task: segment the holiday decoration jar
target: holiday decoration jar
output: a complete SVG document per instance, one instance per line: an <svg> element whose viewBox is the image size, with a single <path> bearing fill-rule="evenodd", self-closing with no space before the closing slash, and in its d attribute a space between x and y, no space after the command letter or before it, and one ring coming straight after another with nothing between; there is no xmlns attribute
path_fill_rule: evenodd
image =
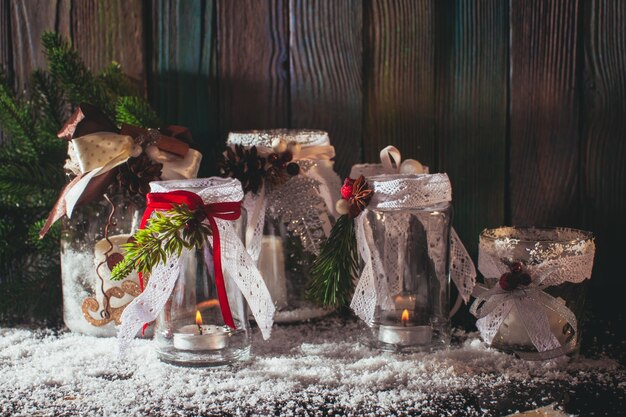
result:
<svg viewBox="0 0 626 417"><path fill-rule="evenodd" d="M428 174L419 162L412 160L402 162L400 153L394 146L381 150L381 164L355 166L341 189L341 199L335 205L340 215L314 266L314 278L311 289L321 303L334 298L343 304L352 295L350 307L368 325L367 340L382 350L409 352L446 346L450 339L450 280L451 274L463 299L468 300L474 283L475 273L471 260L452 228L451 184L446 174ZM356 287L352 291L351 285L361 263L361 271Z"/></svg>
<svg viewBox="0 0 626 417"><path fill-rule="evenodd" d="M147 280L145 290L126 307L121 318L122 323L119 334L120 350L124 353L133 337L144 325L156 319L155 336L158 356L163 361L181 365L206 366L221 365L248 358L250 354L251 331L248 321L248 306L265 338L269 337L275 308L263 280L243 244L245 214L241 207L243 193L239 181L233 179L210 178L204 179L155 182L151 183L152 192L147 195L147 207L134 242L126 246L126 258L113 269L113 279L124 279L137 268L141 280Z"/></svg>
<svg viewBox="0 0 626 417"><path fill-rule="evenodd" d="M577 319L583 315L585 293L583 282L591 276L595 251L594 238L590 232L567 228L504 227L484 230L480 236L478 268L485 279L484 284L476 286L474 293L476 299L471 308L472 313L478 318L477 325L483 339L493 347L532 360L549 359L577 352L580 340L580 325Z"/></svg>
<svg viewBox="0 0 626 417"><path fill-rule="evenodd" d="M268 287L277 309L276 322L292 322L316 318L328 314L330 309L317 306L308 300L306 292L312 263L319 253L321 245L327 237L335 219L334 202L338 197L340 181L333 169L334 150L326 132L311 130L269 130L261 131L234 132L229 134L226 151L220 165L222 175L241 179L245 193L244 206L248 213L248 223L245 239L248 251L255 260Z"/></svg>
<svg viewBox="0 0 626 417"><path fill-rule="evenodd" d="M123 245L127 243L138 226L145 206L145 195L149 190L149 182L153 180L196 177L202 155L197 151L189 148L190 135L187 129L179 126L169 126L159 130L123 125L119 128L94 106L81 104L59 133L58 137L68 142L68 159L65 167L71 180L62 191L41 232L43 236L57 220L63 219L61 238L61 260L64 321L70 330L97 336L115 336L115 324L120 324L121 314L126 305L142 291L142 285L137 274L131 274L124 281L116 282L111 280L111 270L123 257Z"/></svg>

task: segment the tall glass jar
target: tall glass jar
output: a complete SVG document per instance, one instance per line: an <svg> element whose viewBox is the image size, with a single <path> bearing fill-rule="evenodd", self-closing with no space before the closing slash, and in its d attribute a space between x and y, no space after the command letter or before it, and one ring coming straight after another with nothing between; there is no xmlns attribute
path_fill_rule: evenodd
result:
<svg viewBox="0 0 626 417"><path fill-rule="evenodd" d="M580 344L580 327L579 318L583 317L585 296L586 279L590 278L595 250L593 235L589 232L567 228L502 227L484 230L480 236L479 259L479 269L485 280L485 285L477 291L478 298L471 309L479 318L477 325L484 339L493 347L503 351L516 354L526 359L548 359L577 352Z"/></svg>
<svg viewBox="0 0 626 417"><path fill-rule="evenodd" d="M278 129L274 130L234 132L229 134L227 145L234 148L239 147L249 150L253 147L263 159L267 172L280 172L281 166L267 161L284 160L297 165L297 174L279 174L288 180L276 182L267 174L259 190L247 191L244 201L250 221L246 235L246 243L251 256L258 261L258 267L266 283L276 307L275 323L295 322L322 317L328 314L331 310L320 308L306 298L306 289L310 279L310 269L323 241L327 238L336 216L334 204L339 197L340 179L333 169L334 150L326 132L314 130L297 130Z"/></svg>
<svg viewBox="0 0 626 417"><path fill-rule="evenodd" d="M163 361L180 365L195 366L217 366L248 359L250 355L251 331L248 320L248 308L241 291L227 270L223 271L228 301L236 329L231 329L224 322L218 299L213 264L213 253L206 243L204 248L183 252L181 270L171 295L163 310L156 320L155 335L158 356ZM236 223L237 234L243 238L244 222L245 213Z"/></svg>
<svg viewBox="0 0 626 417"><path fill-rule="evenodd" d="M61 241L61 260L64 322L70 330L93 336L115 336L115 326L119 324L123 309L140 291L138 276L134 273L122 281L110 281L111 270L116 263L123 258L121 246L128 241L139 225L145 204L136 199L115 195L110 198L110 202L104 199L75 209L71 219L63 218Z"/></svg>
<svg viewBox="0 0 626 417"><path fill-rule="evenodd" d="M427 350L447 346L450 341L449 298L450 289L449 268L449 241L452 213L452 207L448 202L432 206L412 209L369 209L365 219L365 228L370 229L374 247L372 251L379 254L383 267L383 275L378 277L386 297L377 304L374 320L371 324L371 337L375 345L383 350L407 352Z"/></svg>

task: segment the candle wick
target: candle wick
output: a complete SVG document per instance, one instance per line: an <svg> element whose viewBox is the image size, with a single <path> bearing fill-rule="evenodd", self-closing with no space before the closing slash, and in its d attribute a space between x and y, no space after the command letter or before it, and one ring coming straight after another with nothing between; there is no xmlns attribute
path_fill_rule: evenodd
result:
<svg viewBox="0 0 626 417"><path fill-rule="evenodd" d="M201 325L197 325L198 327L199 336L200 335L204 334L203 333L202 327Z"/></svg>

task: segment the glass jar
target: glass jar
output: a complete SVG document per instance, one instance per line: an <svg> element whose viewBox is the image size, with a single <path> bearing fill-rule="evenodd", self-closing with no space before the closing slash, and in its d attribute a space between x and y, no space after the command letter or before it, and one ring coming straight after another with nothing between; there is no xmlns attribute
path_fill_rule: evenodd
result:
<svg viewBox="0 0 626 417"><path fill-rule="evenodd" d="M61 261L64 323L72 331L94 336L116 336L115 326L120 324L120 317L125 306L140 293L139 278L135 272L122 281L110 281L111 268L123 258L121 247L138 228L145 206L141 201L119 195L113 195L110 202L104 199L75 209L71 219L63 218L61 238Z"/></svg>
<svg viewBox="0 0 626 417"><path fill-rule="evenodd" d="M449 266L449 244L452 214L451 203L445 202L429 207L392 209L374 208L367 211L364 221L365 237L371 236L370 250L383 266L377 278L380 296L377 303L373 321L369 325L371 332L370 336L374 346L386 351L409 352L429 350L447 346L450 341L449 298L450 289Z"/></svg>
<svg viewBox="0 0 626 417"><path fill-rule="evenodd" d="M228 301L236 329L232 329L224 323L217 293L213 263L213 250L206 244L200 249L183 251L181 261L181 269L170 297L156 321L155 338L157 345L157 354L162 361L179 365L194 366L218 366L250 358L251 331L248 319L248 307L241 291L227 270L223 270L224 279ZM242 215L234 224L237 235L243 239L245 220L245 213L242 209Z"/></svg>
<svg viewBox="0 0 626 417"><path fill-rule="evenodd" d="M279 184L265 179L261 188L257 193L248 190L243 204L248 211L250 221L246 238L247 247L253 258L258 260L257 264L269 290L276 307L275 322L282 323L303 321L322 317L333 311L322 308L307 300L306 290L310 280L310 270L323 242L329 234L336 217L334 204L339 197L341 182L333 167L334 150L326 132L314 130L297 130L278 129L256 131L230 132L227 145L231 147L242 146L247 149L255 146L259 156L269 160L272 154L282 155L285 150L289 153L291 162L295 162L299 168L298 174L290 176L287 180Z"/></svg>
<svg viewBox="0 0 626 417"><path fill-rule="evenodd" d="M577 352L580 345L580 324L578 318L583 317L586 281L590 277L595 249L593 235L589 232L567 228L502 227L484 230L480 236L479 270L483 275L487 292L483 290L471 310L480 318L477 324L484 339L494 348L517 355L526 359L548 359Z"/></svg>

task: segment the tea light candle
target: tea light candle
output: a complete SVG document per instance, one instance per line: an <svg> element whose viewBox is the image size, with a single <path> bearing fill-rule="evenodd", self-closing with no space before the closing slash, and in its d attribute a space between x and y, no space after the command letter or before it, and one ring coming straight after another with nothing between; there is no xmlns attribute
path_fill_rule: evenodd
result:
<svg viewBox="0 0 626 417"><path fill-rule="evenodd" d="M380 342L402 346L413 346L425 344L429 344L432 339L432 329L430 326L416 325L410 321L409 310L405 308L402 312L400 321L401 325L396 325L380 324L379 329L378 338Z"/></svg>
<svg viewBox="0 0 626 417"><path fill-rule="evenodd" d="M222 326L210 325L203 325L199 310L196 314L196 325L184 325L173 334L173 344L176 349L196 351L203 350L217 350L225 348L228 342L228 338L230 335L230 330Z"/></svg>

